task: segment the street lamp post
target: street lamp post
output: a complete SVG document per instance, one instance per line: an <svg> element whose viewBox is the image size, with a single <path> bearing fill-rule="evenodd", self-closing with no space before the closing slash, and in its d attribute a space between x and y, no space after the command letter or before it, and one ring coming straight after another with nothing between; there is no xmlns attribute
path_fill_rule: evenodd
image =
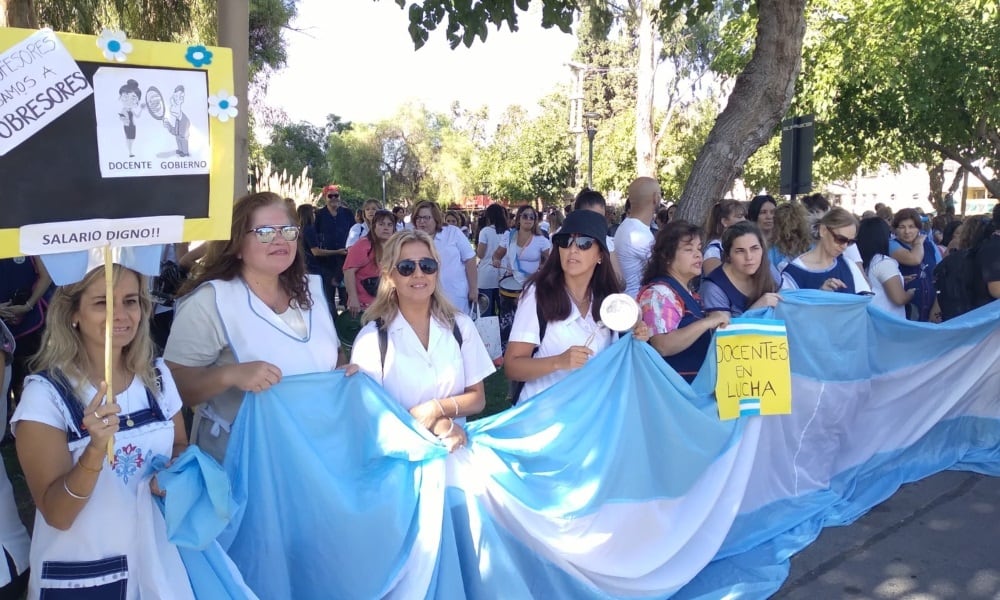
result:
<svg viewBox="0 0 1000 600"><path fill-rule="evenodd" d="M596 113L589 112L584 115L586 119L586 132L588 140L588 188L593 189L593 144L594 138L597 132L597 128L592 119L598 116Z"/></svg>
<svg viewBox="0 0 1000 600"><path fill-rule="evenodd" d="M387 199L386 192L386 181L387 169L385 165L381 165L380 167L382 190L382 207L386 209L386 203Z"/></svg>

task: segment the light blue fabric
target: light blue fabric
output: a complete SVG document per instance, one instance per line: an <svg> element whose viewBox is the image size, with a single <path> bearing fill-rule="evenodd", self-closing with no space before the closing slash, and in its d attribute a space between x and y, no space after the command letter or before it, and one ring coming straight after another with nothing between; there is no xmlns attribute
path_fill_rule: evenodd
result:
<svg viewBox="0 0 1000 600"><path fill-rule="evenodd" d="M41 255L40 257L55 285L60 286L68 285L82 280L87 273L99 266L103 266L103 248L94 248L89 250ZM163 251L163 245L149 245L145 246L112 247L113 262L148 276L158 276L160 271L160 262Z"/></svg>
<svg viewBox="0 0 1000 600"><path fill-rule="evenodd" d="M789 557L815 539L823 527L851 522L905 483L951 467L1000 475L1000 301L942 325L903 322L871 308L866 297L807 290L783 293L778 308L747 312L746 317L782 319L787 326L793 384L793 415L719 422L712 393L716 374L714 349L690 387L647 345L625 337L554 387L508 411L468 424L469 448L451 455L364 374L346 378L338 372L289 377L263 394L247 396L233 428L225 465L240 509L221 539L249 584L263 598L419 597L434 598L766 598L787 578ZM610 553L598 541L614 518L633 513L660 515L625 535L630 547ZM676 535L642 535L664 523L676 528ZM688 537L684 525L717 516ZM708 549L705 560L690 558Z"/></svg>
<svg viewBox="0 0 1000 600"><path fill-rule="evenodd" d="M190 446L167 468L168 458L159 454L152 459L152 467L157 473L157 483L166 493L166 498L157 500L164 517L169 541L177 546L192 588L197 598L206 600L247 599L256 597L244 584L231 561L222 548L215 540L220 531L228 524L231 511L236 507L230 492L228 476L218 463L195 446Z"/></svg>
<svg viewBox="0 0 1000 600"><path fill-rule="evenodd" d="M152 467L157 473L158 486L167 492L167 497L161 501L170 542L184 548L203 549L213 542L227 525L236 508L232 495L228 476L220 465L196 446L190 446L167 467L168 459L161 455L154 457Z"/></svg>

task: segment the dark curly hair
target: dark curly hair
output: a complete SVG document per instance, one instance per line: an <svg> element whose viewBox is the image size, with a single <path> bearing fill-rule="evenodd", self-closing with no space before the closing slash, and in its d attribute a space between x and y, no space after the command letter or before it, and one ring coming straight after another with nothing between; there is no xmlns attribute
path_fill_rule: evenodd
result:
<svg viewBox="0 0 1000 600"><path fill-rule="evenodd" d="M654 278L667 275L669 266L675 257L679 246L683 242L694 239L702 240L702 228L683 220L676 220L670 222L657 232L651 254L642 278L641 284L644 286L649 284Z"/></svg>
<svg viewBox="0 0 1000 600"><path fill-rule="evenodd" d="M243 263L239 256L244 239L249 233L252 217L255 211L265 206L276 205L285 209L290 223L297 223L297 215L293 214L282 197L272 192L260 192L242 197L234 205L230 236L230 240L218 240L209 242L203 265L192 278L187 281L180 291L180 295L186 294L206 282L217 279L229 281L241 275ZM304 259L301 252L296 251L294 262L279 276L279 282L285 292L302 308L312 308L312 299L309 291Z"/></svg>

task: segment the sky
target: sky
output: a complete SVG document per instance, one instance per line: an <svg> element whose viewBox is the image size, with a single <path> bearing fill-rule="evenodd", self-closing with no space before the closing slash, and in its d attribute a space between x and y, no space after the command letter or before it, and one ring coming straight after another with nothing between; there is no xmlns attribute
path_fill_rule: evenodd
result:
<svg viewBox="0 0 1000 600"><path fill-rule="evenodd" d="M300 0L293 27L301 31L287 31L288 65L271 78L266 104L284 110L292 121L304 120L323 125L327 114L334 113L346 121L371 122L392 116L398 107L414 98L433 110L444 111L457 99L465 108L474 109L487 104L494 119L508 106L517 103L530 109L559 83L569 83L570 71L565 65L575 47L575 38L556 29L541 28L540 3L532 3L530 11L520 14L518 32L490 30L485 44L477 39L472 48L450 49L442 25L419 51L415 51L407 30L407 13L392 0Z"/></svg>

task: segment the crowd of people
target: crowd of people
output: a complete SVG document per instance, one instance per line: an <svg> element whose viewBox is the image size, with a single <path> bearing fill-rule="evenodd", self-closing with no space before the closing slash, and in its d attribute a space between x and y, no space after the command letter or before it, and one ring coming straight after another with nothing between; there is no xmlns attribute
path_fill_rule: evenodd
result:
<svg viewBox="0 0 1000 600"><path fill-rule="evenodd" d="M23 528L6 528L7 597L30 585L33 597L48 589L84 588L96 597L136 598L145 569L178 569L177 549L160 537L139 535L116 517L135 511L137 485L163 496L151 466L153 456L177 457L191 442L222 463L244 394L264 392L288 376L341 369L370 376L450 451L467 444L464 420L485 408L484 380L496 370L472 319L480 315L507 315L503 365L514 403L530 400L586 364L621 335L601 323L600 305L609 295L625 293L637 301L639 316L629 333L640 343L648 342L685 381L693 381L708 351L713 331L749 310L777 306L784 290L810 289L870 296L873 307L901 318L931 322L953 318L1000 297L1000 205L990 215L929 222L913 208L856 216L816 195L789 203L762 194L748 203L723 199L712 206L704 225L677 219L673 207L664 206L657 180L639 176L628 188L627 214L614 223L603 195L585 188L569 206L544 212L526 203L513 211L494 203L475 221L426 201L415 204L408 222L401 206L389 211L373 200L356 213L342 205L338 186L323 188L324 207L299 206L271 192L253 193L235 202L230 237L185 253L173 248L164 255L170 271L190 269L167 295L175 304L161 345L150 334L155 308L150 291L168 289L121 265L114 266L114 298L105 298L103 266L90 272L78 283L54 288L40 260L1 260L3 289L0 335L5 385L22 386L11 422L19 458L37 510L29 558ZM113 304L113 349L104 354L105 304ZM113 360L113 381L104 381L105 356ZM8 488L0 486L0 504L14 502ZM342 324L347 317L357 324L348 336ZM112 437L114 461L104 460Z"/></svg>

